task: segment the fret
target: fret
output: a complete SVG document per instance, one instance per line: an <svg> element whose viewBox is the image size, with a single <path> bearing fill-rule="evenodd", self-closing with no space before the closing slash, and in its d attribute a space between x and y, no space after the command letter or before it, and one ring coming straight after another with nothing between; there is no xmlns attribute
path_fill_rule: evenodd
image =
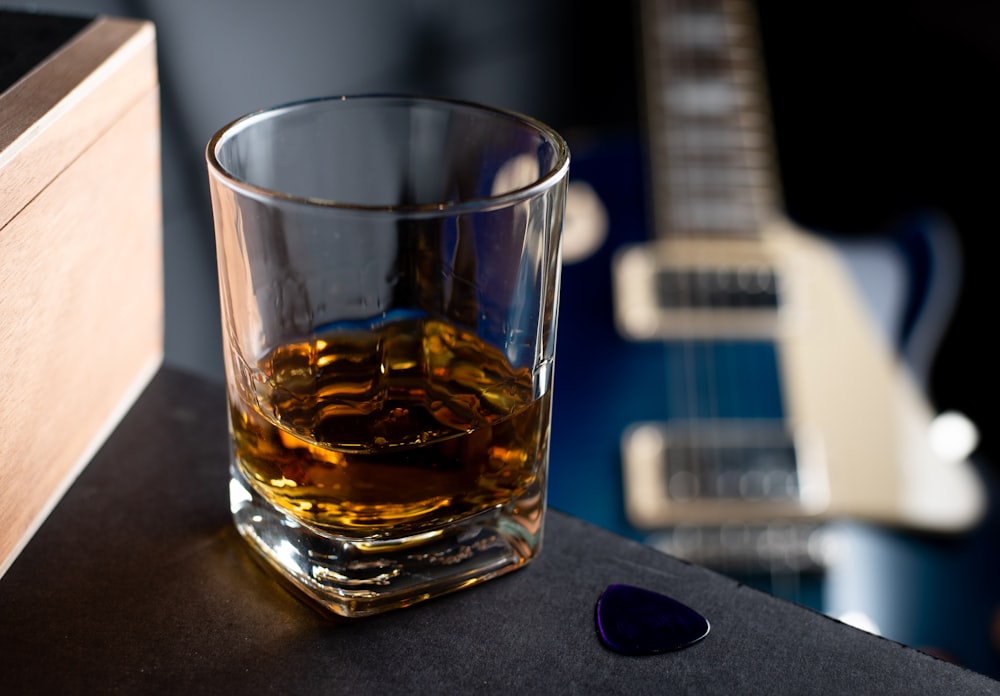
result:
<svg viewBox="0 0 1000 696"><path fill-rule="evenodd" d="M746 63L743 59L739 58L734 49L723 53L701 49L690 49L662 48L655 58L660 64L660 69L668 69L672 72L686 78L702 79L713 77L733 78L739 82L754 77L741 67Z"/></svg>
<svg viewBox="0 0 1000 696"><path fill-rule="evenodd" d="M666 88L662 95L666 108L673 114L682 118L718 118L728 116L744 106L741 101L743 96L738 86L724 79L712 78L689 78L682 80L676 80Z"/></svg>
<svg viewBox="0 0 1000 696"><path fill-rule="evenodd" d="M663 176L662 190L667 191L676 199L671 201L673 207L681 206L693 200L718 201L728 199L741 199L747 204L751 204L759 196L758 173L751 170L737 170L730 168L719 171L708 169L702 169L697 173L686 166L679 171L666 172Z"/></svg>
<svg viewBox="0 0 1000 696"><path fill-rule="evenodd" d="M754 68L753 32L739 3L728 0L690 0L683 2L644 0L643 11L644 47L648 136L654 198L654 222L657 236L680 235L756 235L763 221L776 210L773 161L767 134L769 126Z"/></svg>
<svg viewBox="0 0 1000 696"><path fill-rule="evenodd" d="M745 153L738 156L755 157L764 157L764 145L756 133L725 122L710 123L703 120L676 121L660 131L650 134L650 142L657 147L673 147L678 157L686 157L691 160L715 161L721 158L731 159L735 153Z"/></svg>
<svg viewBox="0 0 1000 696"><path fill-rule="evenodd" d="M681 166L670 166L665 174L667 185L673 190L681 190L686 188L692 191L704 191L710 195L714 192L724 192L755 188L762 172L752 167L741 167L725 166L730 163L707 160L698 160L685 163Z"/></svg>
<svg viewBox="0 0 1000 696"><path fill-rule="evenodd" d="M752 236L757 233L756 218L756 207L753 202L728 196L716 198L705 197L677 202L666 209L668 228L672 234L688 236Z"/></svg>
<svg viewBox="0 0 1000 696"><path fill-rule="evenodd" d="M655 28L661 46L701 49L723 49L729 45L732 39L729 26L717 12L692 9L684 11L673 11L670 22L658 23Z"/></svg>
<svg viewBox="0 0 1000 696"><path fill-rule="evenodd" d="M730 118L673 118L669 127L648 134L648 141L655 154L660 153L664 168L674 162L726 162L735 167L741 166L758 169L770 174L770 152L756 130L747 127L761 121L759 115L745 113L740 122L735 122Z"/></svg>

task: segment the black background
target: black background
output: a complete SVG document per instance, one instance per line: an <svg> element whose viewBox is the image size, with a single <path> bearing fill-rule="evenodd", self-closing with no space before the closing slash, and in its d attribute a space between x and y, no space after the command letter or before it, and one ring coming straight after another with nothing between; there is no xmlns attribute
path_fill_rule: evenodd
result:
<svg viewBox="0 0 1000 696"><path fill-rule="evenodd" d="M771 87L776 140L788 213L807 228L862 235L883 227L903 210L931 205L949 215L959 235L965 263L959 304L938 352L929 387L931 399L939 408L962 410L976 422L983 436L981 450L991 462L997 460L995 391L997 373L988 336L996 298L994 260L996 229L996 163L1000 154L996 126L1000 114L993 94L1000 79L1000 5L991 2L963 0L957 2L803 3L761 2L761 30Z"/></svg>

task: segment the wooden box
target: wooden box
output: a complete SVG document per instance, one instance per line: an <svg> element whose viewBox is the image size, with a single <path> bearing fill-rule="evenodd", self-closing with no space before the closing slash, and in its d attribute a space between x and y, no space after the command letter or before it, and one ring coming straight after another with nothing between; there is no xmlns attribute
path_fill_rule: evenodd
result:
<svg viewBox="0 0 1000 696"><path fill-rule="evenodd" d="M78 18L0 11L0 354L4 365L0 395L0 566L1 576L160 366L163 352L163 303L159 115L154 26L147 22L109 18Z"/></svg>

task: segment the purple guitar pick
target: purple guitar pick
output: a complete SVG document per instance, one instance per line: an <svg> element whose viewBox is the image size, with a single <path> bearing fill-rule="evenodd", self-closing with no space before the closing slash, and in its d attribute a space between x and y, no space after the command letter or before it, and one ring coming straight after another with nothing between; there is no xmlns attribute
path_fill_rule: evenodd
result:
<svg viewBox="0 0 1000 696"><path fill-rule="evenodd" d="M597 626L602 642L609 648L617 652L629 655L651 655L680 649L689 646L705 637L710 629L709 622L693 609L665 595L630 585L612 584L606 588L597 602L596 615Z"/></svg>

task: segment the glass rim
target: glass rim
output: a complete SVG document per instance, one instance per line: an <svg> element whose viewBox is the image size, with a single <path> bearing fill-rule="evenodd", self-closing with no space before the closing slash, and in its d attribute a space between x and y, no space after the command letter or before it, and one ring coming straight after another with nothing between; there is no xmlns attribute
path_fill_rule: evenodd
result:
<svg viewBox="0 0 1000 696"><path fill-rule="evenodd" d="M503 208L535 197L555 185L566 177L570 162L570 151L563 137L551 127L536 119L508 109L460 99L389 93L322 96L298 100L252 111L229 122L213 134L206 147L206 158L210 172L229 188L256 199L353 212L374 214L382 213L400 217L427 217ZM497 195L481 196L459 200L420 204L373 204L353 203L293 194L276 189L254 184L235 175L219 161L218 152L222 144L246 128L282 112L306 108L315 104L352 101L387 102L399 100L441 106L461 107L513 121L537 132L542 139L552 143L557 155L554 165L546 172L539 175L532 183Z"/></svg>

